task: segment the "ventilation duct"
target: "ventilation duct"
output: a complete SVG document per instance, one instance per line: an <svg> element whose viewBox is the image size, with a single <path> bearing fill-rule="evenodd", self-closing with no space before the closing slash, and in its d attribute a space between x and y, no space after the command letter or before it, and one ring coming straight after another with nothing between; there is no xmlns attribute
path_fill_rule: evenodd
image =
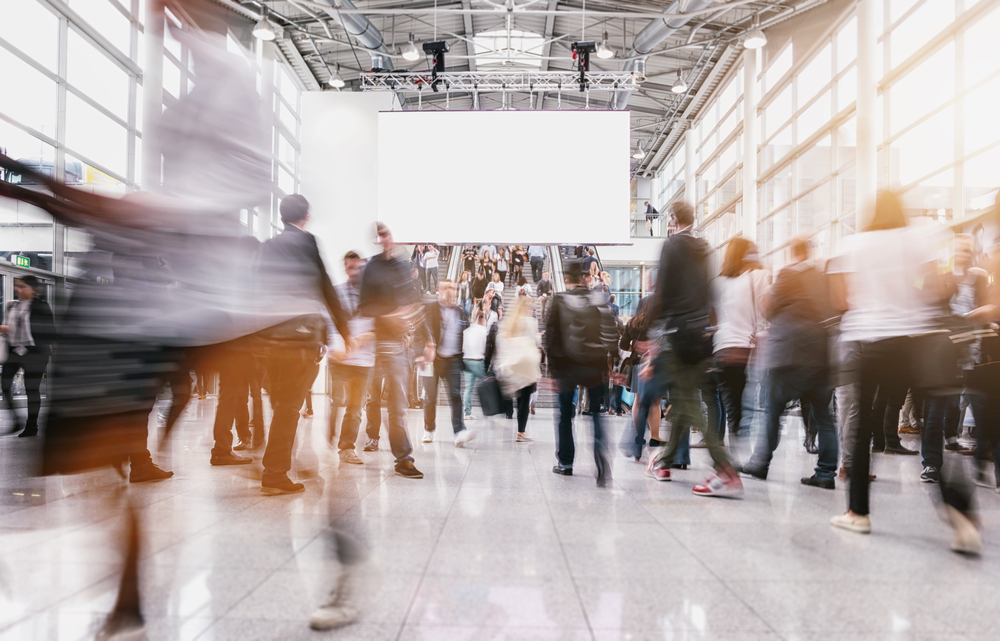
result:
<svg viewBox="0 0 1000 641"><path fill-rule="evenodd" d="M324 4L329 4L330 8L325 10L336 22L342 26L349 35L357 39L360 44L367 49L370 56L373 69L394 70L393 64L381 33L364 15L355 13L343 14L336 9L355 10L356 8L350 0L321 0Z"/></svg>
<svg viewBox="0 0 1000 641"><path fill-rule="evenodd" d="M645 74L645 64L646 58L657 45L686 25L690 19L683 17L678 18L662 18L654 20L635 36L631 50L626 57L631 59L624 65L623 71L634 71L643 78ZM683 12L697 11L715 4L715 0L691 0L686 7L681 7L681 0L675 0L666 7L664 13L669 14ZM624 89L615 92L610 106L615 110L622 110L626 108L633 91Z"/></svg>

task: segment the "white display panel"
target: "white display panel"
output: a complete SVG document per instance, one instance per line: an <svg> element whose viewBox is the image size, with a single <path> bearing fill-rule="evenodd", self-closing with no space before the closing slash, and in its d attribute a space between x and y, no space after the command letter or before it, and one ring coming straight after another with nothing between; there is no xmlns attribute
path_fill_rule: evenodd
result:
<svg viewBox="0 0 1000 641"><path fill-rule="evenodd" d="M379 114L378 145L378 217L390 226L398 243L434 242L444 244L629 244L629 113L614 111L465 111L457 112L384 112Z"/></svg>

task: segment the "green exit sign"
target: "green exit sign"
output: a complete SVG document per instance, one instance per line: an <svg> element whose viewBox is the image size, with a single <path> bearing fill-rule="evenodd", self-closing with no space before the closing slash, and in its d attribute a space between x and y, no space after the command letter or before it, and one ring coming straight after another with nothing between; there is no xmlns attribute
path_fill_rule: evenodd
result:
<svg viewBox="0 0 1000 641"><path fill-rule="evenodd" d="M16 266L25 268L30 267L30 261L29 257L20 255L12 255L12 263Z"/></svg>

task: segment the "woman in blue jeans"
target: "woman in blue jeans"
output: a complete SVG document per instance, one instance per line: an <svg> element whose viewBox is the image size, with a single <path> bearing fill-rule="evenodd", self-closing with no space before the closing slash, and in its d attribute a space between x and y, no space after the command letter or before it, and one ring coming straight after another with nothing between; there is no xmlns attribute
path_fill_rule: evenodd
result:
<svg viewBox="0 0 1000 641"><path fill-rule="evenodd" d="M472 321L463 334L463 349L465 374L465 389L463 401L464 415L465 420L473 420L472 409L473 392L478 381L483 378L485 371L484 361L487 333L485 319L480 308L476 307L473 311Z"/></svg>

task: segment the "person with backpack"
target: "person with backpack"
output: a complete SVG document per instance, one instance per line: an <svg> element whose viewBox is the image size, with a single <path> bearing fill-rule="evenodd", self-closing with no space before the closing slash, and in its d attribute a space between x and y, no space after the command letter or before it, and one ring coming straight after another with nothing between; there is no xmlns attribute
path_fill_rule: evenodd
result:
<svg viewBox="0 0 1000 641"><path fill-rule="evenodd" d="M743 493L742 483L715 431L707 429L698 393L709 397L713 390L708 377L708 366L712 351L709 315L710 292L709 259L712 250L705 241L693 235L694 209L689 203L675 202L670 205L669 211L678 229L664 242L659 263L656 290L659 295L659 310L652 310L663 330L663 339L652 341L653 345L644 357L640 374L648 380L653 374L652 364L663 349L669 351L669 392L675 415L673 426L686 425L697 429L703 434L717 474L704 483L693 487L694 494L708 496L741 497ZM647 467L647 474L659 481L671 481L671 466L681 441L681 429L671 429L669 441Z"/></svg>
<svg viewBox="0 0 1000 641"><path fill-rule="evenodd" d="M548 317L544 337L544 346L549 366L558 388L559 412L556 446L557 463L553 468L553 473L567 476L572 475L575 452L575 444L572 422L575 411L574 397L577 386L582 386L587 390L592 406L598 407L603 397L604 381L609 369L610 358L616 352L617 332L613 316L601 292L591 292L582 284L582 266L580 261L570 260L564 264L566 291L555 294ZM594 455L597 468L597 484L603 488L611 484L611 466L603 429L603 418L599 412L593 412L591 416L594 424Z"/></svg>

